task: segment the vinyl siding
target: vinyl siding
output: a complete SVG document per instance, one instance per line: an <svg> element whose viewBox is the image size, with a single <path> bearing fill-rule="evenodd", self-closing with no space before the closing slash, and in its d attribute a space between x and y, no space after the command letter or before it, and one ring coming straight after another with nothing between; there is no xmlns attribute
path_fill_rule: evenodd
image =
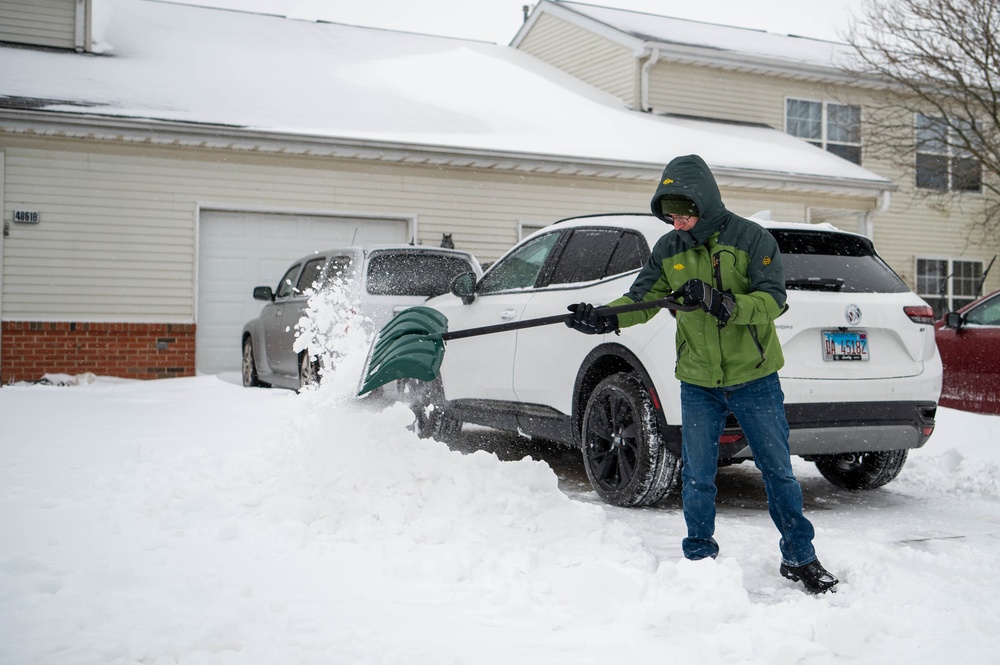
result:
<svg viewBox="0 0 1000 665"><path fill-rule="evenodd" d="M652 67L649 78L650 102L654 112L674 113L718 119L737 120L767 125L780 130L784 129L784 102L788 89L794 82L698 65L680 64L662 60ZM801 90L808 100L823 94L814 90L808 83L794 86Z"/></svg>
<svg viewBox="0 0 1000 665"><path fill-rule="evenodd" d="M523 218L553 220L573 213L642 208L647 195L644 184L565 182L556 177L485 173L474 171L300 158L256 157L167 148L82 145L73 141L8 137L0 145L7 155L4 218L9 220L14 209L39 210L40 224L13 224L4 245L4 320L193 321L198 207L340 214L418 215L418 242L437 246L443 233L453 233L457 246L474 251L483 261L495 258L516 241L517 221Z"/></svg>
<svg viewBox="0 0 1000 665"><path fill-rule="evenodd" d="M785 131L785 100L789 98L843 103L862 106L862 165L896 183L900 189L892 194L889 210L875 215L873 240L882 256L911 288L915 288L915 259L931 257L989 261L1000 249L970 235L970 220L982 219L988 202L982 194L971 193L943 196L916 189L914 167L910 164L901 165L876 155L872 143L877 140L871 127L865 124L865 107L876 103L872 93L835 85L741 72L735 72L709 67L660 61L650 73L650 99L655 111L764 124L780 131ZM836 200L832 205L817 200L810 206L809 217L812 221L827 221L842 229L854 232L860 231L856 215L824 217L828 210L846 207ZM761 208L773 208L775 220L794 221L785 209L769 205ZM1000 287L1000 275L991 274L985 287L987 291ZM912 119L900 117L900 126L912 126Z"/></svg>
<svg viewBox="0 0 1000 665"><path fill-rule="evenodd" d="M300 157L288 157L8 135L0 140L0 150L5 152L6 185L3 215L9 220L14 209L38 210L41 220L38 224L13 224L3 246L3 320L109 322L113 321L190 323L195 319L198 208L338 215L417 216L418 243L437 246L443 233L452 233L457 247L473 251L482 262L494 260L517 241L519 222L546 224L571 215L605 212L646 211L658 173L650 173L649 182L517 173ZM733 211L746 215L765 208L776 211L775 218L801 220L818 198L800 193L745 191L724 186L724 199ZM851 201L830 197L818 201L824 205L871 207L872 201Z"/></svg>
<svg viewBox="0 0 1000 665"><path fill-rule="evenodd" d="M519 49L531 54L543 61L553 65L594 86L613 95L632 107L638 107L638 72L636 59L630 49L549 14L542 14L520 44Z"/></svg>
<svg viewBox="0 0 1000 665"><path fill-rule="evenodd" d="M71 49L75 47L76 0L1 0L0 5L0 41L50 47Z"/></svg>

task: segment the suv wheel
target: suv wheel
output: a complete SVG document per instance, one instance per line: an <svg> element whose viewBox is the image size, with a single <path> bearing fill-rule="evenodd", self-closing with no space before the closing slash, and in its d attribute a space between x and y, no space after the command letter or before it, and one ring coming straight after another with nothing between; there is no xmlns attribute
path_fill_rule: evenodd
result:
<svg viewBox="0 0 1000 665"><path fill-rule="evenodd" d="M463 423L449 414L446 408L441 405L445 402L439 378L431 382L424 382L413 380L403 380L401 388L405 395L405 399L413 413L415 418L413 429L420 438L430 438L447 443L452 443L460 439Z"/></svg>
<svg viewBox="0 0 1000 665"><path fill-rule="evenodd" d="M853 491L875 489L888 483L898 476L907 458L907 449L881 452L868 452L821 456L814 461L822 476L840 488Z"/></svg>
<svg viewBox="0 0 1000 665"><path fill-rule="evenodd" d="M655 504L670 492L679 477L680 460L666 448L661 438L653 405L648 392L636 376L620 372L600 382L588 400L584 416L582 434L584 466L591 483L598 495L606 502L620 506L639 506Z"/></svg>
<svg viewBox="0 0 1000 665"><path fill-rule="evenodd" d="M300 389L309 386L318 385L320 381L319 366L319 361L313 359L307 351L300 353L299 364L299 369Z"/></svg>
<svg viewBox="0 0 1000 665"><path fill-rule="evenodd" d="M242 359L242 379L244 387L257 387L262 385L258 377L253 350L252 339L248 336L243 340Z"/></svg>

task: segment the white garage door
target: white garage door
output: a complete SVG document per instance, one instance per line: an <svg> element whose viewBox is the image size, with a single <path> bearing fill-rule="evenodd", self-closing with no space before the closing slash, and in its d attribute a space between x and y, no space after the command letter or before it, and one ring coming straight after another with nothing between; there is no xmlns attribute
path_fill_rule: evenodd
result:
<svg viewBox="0 0 1000 665"><path fill-rule="evenodd" d="M263 304L251 298L254 286L268 285L274 288L286 269L297 259L313 251L354 245L361 246L384 243L404 243L409 241L409 223L402 219L379 219L214 211L203 210L200 215L196 344L196 368L198 372L211 374L238 370L240 365L240 335L244 324L258 315Z"/></svg>

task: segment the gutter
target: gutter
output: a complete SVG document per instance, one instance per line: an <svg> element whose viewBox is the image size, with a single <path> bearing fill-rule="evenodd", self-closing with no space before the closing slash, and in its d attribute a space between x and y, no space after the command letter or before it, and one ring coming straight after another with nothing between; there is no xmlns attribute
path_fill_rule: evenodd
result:
<svg viewBox="0 0 1000 665"><path fill-rule="evenodd" d="M95 114L0 109L0 133L35 138L58 138L191 149L228 150L236 153L350 159L497 171L655 182L662 171L663 164L564 155L497 150L287 133L233 126L154 119L135 119ZM890 181L843 178L788 172L761 171L728 167L712 167L720 185L748 189L835 194L876 199L887 190L895 190L899 187Z"/></svg>

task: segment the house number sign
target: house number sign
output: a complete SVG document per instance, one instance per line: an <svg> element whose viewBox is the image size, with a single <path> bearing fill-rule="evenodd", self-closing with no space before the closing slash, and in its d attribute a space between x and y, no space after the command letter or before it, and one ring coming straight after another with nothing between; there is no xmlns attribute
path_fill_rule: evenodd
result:
<svg viewBox="0 0 1000 665"><path fill-rule="evenodd" d="M16 223L27 223L32 224L39 223L40 220L38 211L20 210L13 210L13 221Z"/></svg>

